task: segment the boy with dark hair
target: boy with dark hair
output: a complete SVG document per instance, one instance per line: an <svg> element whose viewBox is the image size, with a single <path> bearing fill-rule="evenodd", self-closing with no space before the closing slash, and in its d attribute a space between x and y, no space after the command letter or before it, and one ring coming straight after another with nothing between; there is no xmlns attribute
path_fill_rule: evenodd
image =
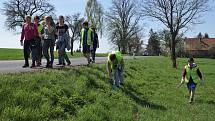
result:
<svg viewBox="0 0 215 121"><path fill-rule="evenodd" d="M195 63L193 58L189 58L188 63L184 68L182 74L182 78L181 82L179 86L181 86L185 81L187 84L187 86L189 93L190 96L189 103L192 103L194 99L195 91L197 83L198 77L200 78L201 82L201 84L204 84L202 73L201 73L199 68L196 63Z"/></svg>

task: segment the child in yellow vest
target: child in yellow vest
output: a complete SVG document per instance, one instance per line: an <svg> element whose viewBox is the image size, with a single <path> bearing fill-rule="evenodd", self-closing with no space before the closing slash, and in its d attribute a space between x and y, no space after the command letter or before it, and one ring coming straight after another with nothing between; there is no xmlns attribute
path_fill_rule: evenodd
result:
<svg viewBox="0 0 215 121"><path fill-rule="evenodd" d="M194 99L195 91L195 90L197 83L198 77L200 78L201 82L201 84L204 84L202 73L201 73L199 68L196 63L195 63L193 58L191 58L188 60L188 64L184 67L182 74L182 78L180 86L185 82L187 83L187 87L189 91L190 99L189 98L189 103L192 103Z"/></svg>
<svg viewBox="0 0 215 121"><path fill-rule="evenodd" d="M124 65L124 61L122 55L119 51L114 51L108 55L108 63L107 70L108 68L108 73L110 80L114 81L112 82L113 88L118 87L121 85L123 85L124 78L123 75Z"/></svg>

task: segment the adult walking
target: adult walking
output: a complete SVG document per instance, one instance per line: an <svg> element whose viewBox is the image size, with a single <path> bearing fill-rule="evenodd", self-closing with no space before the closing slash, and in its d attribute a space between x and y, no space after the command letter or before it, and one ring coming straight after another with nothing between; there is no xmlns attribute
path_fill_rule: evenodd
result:
<svg viewBox="0 0 215 121"><path fill-rule="evenodd" d="M90 27L92 28L93 36L93 43L91 49L91 50L92 63L95 63L96 51L98 47L99 49L99 45L98 34L97 34L95 26Z"/></svg>
<svg viewBox="0 0 215 121"><path fill-rule="evenodd" d="M37 26L33 23L31 21L31 16L26 16L25 21L27 21L23 24L22 29L21 38L20 43L21 41L21 45L22 47L24 42L24 46L23 48L25 63L23 67L24 68L29 67L29 61L28 59L30 55L31 52L32 56L32 63L31 68L35 67L35 63L37 59L38 61L37 54L37 47L36 49L37 43L35 37L39 36L38 35L38 31Z"/></svg>
<svg viewBox="0 0 215 121"><path fill-rule="evenodd" d="M69 33L68 29L69 29L67 25L64 22L64 18L63 16L59 16L59 22L56 27L56 33L58 41L56 42L58 50L59 60L59 64L56 65L65 65L65 59L67 63L68 66L69 64L70 66L71 62L68 57L66 53L66 48L69 51L71 49L70 40Z"/></svg>
<svg viewBox="0 0 215 121"><path fill-rule="evenodd" d="M37 65L37 66L41 66L43 64L41 63L43 55L42 50L43 52L42 45L41 34L43 27L42 23L41 25L39 21L40 20L39 16L35 16L34 18L34 22L38 29L38 34L39 34L36 38L38 43L37 46L38 51L37 49L38 53L38 60L36 61Z"/></svg>
<svg viewBox="0 0 215 121"><path fill-rule="evenodd" d="M81 31L81 38L80 47L82 47L82 51L84 56L87 60L88 61L88 65L89 65L91 61L90 56L90 52L92 45L93 33L91 28L89 28L89 24L86 20L83 24L83 27Z"/></svg>
<svg viewBox="0 0 215 121"><path fill-rule="evenodd" d="M55 27L51 25L52 19L52 18L53 17L49 16L45 18L45 24L43 28L41 34L42 32L42 37L44 41L43 46L43 53L47 61L46 68L51 68L53 67L54 57L54 53L55 39L55 35L56 31ZM50 50L50 54L49 56L49 52Z"/></svg>

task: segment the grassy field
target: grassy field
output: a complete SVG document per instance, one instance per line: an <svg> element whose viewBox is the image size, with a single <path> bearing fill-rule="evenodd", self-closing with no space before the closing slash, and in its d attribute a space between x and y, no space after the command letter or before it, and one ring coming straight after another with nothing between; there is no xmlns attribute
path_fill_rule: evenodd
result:
<svg viewBox="0 0 215 121"><path fill-rule="evenodd" d="M185 85L180 88L176 88L180 81L181 75L182 65L186 63L186 59L179 59L178 62L179 67L177 70L171 68L169 58L159 57L149 57L149 58L133 60L126 60L125 85L116 91L113 91L106 78L105 65L93 65L89 67L76 67L71 69L55 70L43 70L39 72L33 72L17 74L1 75L0 78L0 119L3 121L58 121L62 120L75 121L215 121L215 116L215 61L211 59L196 59L205 76L206 86L197 86L196 98L194 104L188 104L188 93Z"/></svg>
<svg viewBox="0 0 215 121"><path fill-rule="evenodd" d="M0 48L0 60L23 60L24 56L23 58L23 50L21 49L14 49ZM83 57L82 53L76 53L76 51L72 57L71 55L68 51L68 56L71 58ZM98 52L97 57L104 57L108 55L106 54L100 53L100 55ZM58 57L58 55L56 51L55 53L55 57Z"/></svg>

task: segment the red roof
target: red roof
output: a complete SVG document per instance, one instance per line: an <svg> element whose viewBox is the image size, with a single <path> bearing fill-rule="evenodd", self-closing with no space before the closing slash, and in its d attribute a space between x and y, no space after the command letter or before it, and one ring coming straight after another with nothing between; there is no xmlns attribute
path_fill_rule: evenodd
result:
<svg viewBox="0 0 215 121"><path fill-rule="evenodd" d="M215 46L215 38L204 38L200 39L196 38L186 38L185 41L185 46L186 50L208 50L213 46Z"/></svg>

